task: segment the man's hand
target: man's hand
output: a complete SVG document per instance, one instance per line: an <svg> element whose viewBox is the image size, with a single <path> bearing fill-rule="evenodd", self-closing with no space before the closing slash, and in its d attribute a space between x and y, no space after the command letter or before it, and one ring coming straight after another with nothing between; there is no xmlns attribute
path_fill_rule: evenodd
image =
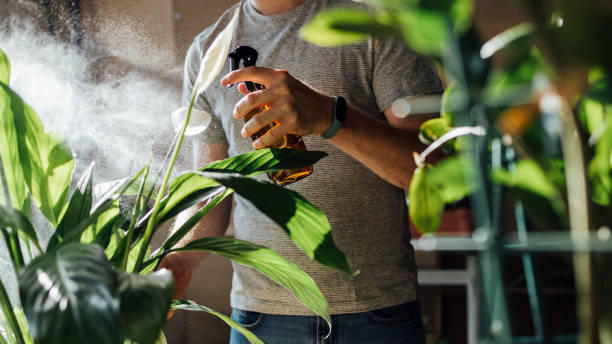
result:
<svg viewBox="0 0 612 344"><path fill-rule="evenodd" d="M249 93L244 84L240 84L238 90L245 95L235 106L233 116L237 118L242 118L251 111L266 105L269 109L251 118L244 126L241 133L243 137L249 137L267 125L275 122L279 124L254 142L253 146L257 149L266 147L274 143L287 134L294 134L304 136L314 134L320 134L326 131L331 124L331 116L333 104L333 98L322 94L312 89L283 70L276 70L260 67L248 67L228 73L221 81L223 86L227 86L241 82L250 81L264 85L265 89Z"/></svg>
<svg viewBox="0 0 612 344"><path fill-rule="evenodd" d="M166 268L172 272L174 279L174 285L175 289L173 297L175 299L182 299L188 288L192 278L193 273L198 267L203 256L201 252L172 252L164 257L158 269Z"/></svg>

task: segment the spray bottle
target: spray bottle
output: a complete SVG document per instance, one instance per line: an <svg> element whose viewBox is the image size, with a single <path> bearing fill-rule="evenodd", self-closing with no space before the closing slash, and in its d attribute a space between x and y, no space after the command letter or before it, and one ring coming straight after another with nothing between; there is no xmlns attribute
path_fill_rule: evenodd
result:
<svg viewBox="0 0 612 344"><path fill-rule="evenodd" d="M268 173L268 177L281 185L286 185L297 181L310 175L313 170L313 166L307 166L302 168L288 169ZM230 60L230 71L238 70L240 62L242 59L244 67L254 66L259 55L255 49L248 46L239 46L233 52L228 55ZM269 147L274 148L286 148L306 150L306 147L301 136L292 134L288 134ZM275 122L264 127L250 137L253 141L266 134L270 130L279 124ZM268 105L263 106L253 110L244 117L244 121L246 122L259 113L269 109ZM264 86L247 80L245 83L249 92L264 89Z"/></svg>

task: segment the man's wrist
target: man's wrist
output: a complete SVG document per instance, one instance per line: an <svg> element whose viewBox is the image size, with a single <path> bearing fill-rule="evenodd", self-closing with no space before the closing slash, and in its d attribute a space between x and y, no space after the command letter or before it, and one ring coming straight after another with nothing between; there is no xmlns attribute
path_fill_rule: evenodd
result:
<svg viewBox="0 0 612 344"><path fill-rule="evenodd" d="M322 133L321 136L326 139L331 139L340 129L343 125L345 121L346 117L347 106L346 101L343 97L337 96L332 97L334 101L333 104L330 118L331 122L327 130Z"/></svg>

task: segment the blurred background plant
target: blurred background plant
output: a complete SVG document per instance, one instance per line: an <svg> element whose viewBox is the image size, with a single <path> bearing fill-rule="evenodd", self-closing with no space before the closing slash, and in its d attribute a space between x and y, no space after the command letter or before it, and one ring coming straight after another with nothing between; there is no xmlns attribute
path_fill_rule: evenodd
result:
<svg viewBox="0 0 612 344"><path fill-rule="evenodd" d="M439 72L447 87L442 97L430 96L401 99L392 105L398 116L440 112L440 117L426 122L421 127L420 139L430 146L423 152L415 152L417 167L409 191L409 211L412 222L422 233L435 233L439 226L444 206L468 197L475 225L473 239L465 250L478 248L484 300L480 334L481 340L501 342L537 342L576 341L583 343L612 342L612 301L609 292L612 281L610 270L612 247L609 240L612 219L612 38L604 24L612 21L612 4L605 1L522 1L530 20L502 32L484 43L472 22L473 1L469 0L363 0L373 7L360 10L330 9L318 15L301 31L304 39L323 46L349 44L375 37L402 40L411 48L426 57ZM557 254L570 253L576 294L577 333L553 334L547 327L540 280L534 254L542 252ZM514 310L507 305L507 284L503 280L503 258L510 253L521 255L529 297L533 335L519 337L511 323ZM427 155L438 148L450 155L434 165L428 164ZM448 241L458 251L465 241Z"/></svg>

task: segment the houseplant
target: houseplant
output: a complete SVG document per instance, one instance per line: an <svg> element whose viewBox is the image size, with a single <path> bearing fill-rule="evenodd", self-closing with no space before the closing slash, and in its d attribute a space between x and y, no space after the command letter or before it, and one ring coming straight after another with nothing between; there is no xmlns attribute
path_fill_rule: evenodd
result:
<svg viewBox="0 0 612 344"><path fill-rule="evenodd" d="M424 56L440 71L448 84L437 110L441 110L441 118L426 121L421 128L421 137L430 147L424 152L415 152L415 159L418 166L410 186L410 217L420 231L432 233L437 230L444 205L468 195L476 227L472 247L480 250L485 316L481 330L481 337L502 342L518 340L512 333L504 295L501 259L504 254L513 253L522 255L525 271L533 271L531 256L534 252L572 253L573 260L579 333L574 340L586 343L612 340L612 334L609 262L612 191L612 39L605 29L612 16L611 5L604 1L552 1L522 2L527 18L526 22L511 28L484 42L472 22L473 0L364 0L374 8L361 10L331 9L318 15L301 31L304 38L316 44L327 45L349 44L367 39L371 36L399 39ZM551 340L544 325L536 275L531 272L528 284L535 336L522 339L540 342ZM444 149L455 154L432 166L427 161L428 153L436 149ZM504 209L511 209L512 221L503 217ZM512 195L514 202L504 205L507 193ZM408 103L418 105L419 99L409 99ZM510 228L514 221L518 228Z"/></svg>
<svg viewBox="0 0 612 344"><path fill-rule="evenodd" d="M46 132L36 113L9 87L10 65L7 56L0 50L0 110L3 116L0 131L0 228L18 278L21 310L9 300L4 285L0 283L0 302L5 320L0 333L0 343L78 343L82 342L105 343L135 342L150 343L165 341L160 332L170 308L203 311L214 314L242 333L253 343L262 342L225 315L186 299L172 302L173 282L169 270L153 271L166 254L178 250L204 250L214 252L259 270L291 291L302 303L329 322L328 304L310 277L293 264L267 248L244 241L227 237L199 239L181 248L173 247L210 209L234 192L246 198L278 224L307 255L330 267L352 274L345 256L334 246L326 216L299 194L269 182L256 180L249 176L276 170L309 165L324 157L325 153L272 149L260 150L209 164L197 170L181 174L169 180L189 120L194 99L215 79L225 61L235 18L217 38L205 56L184 123L179 133L161 184L148 182L149 166L145 167L134 177L118 181L93 204L93 165L88 168L70 195L71 174L75 163L70 149L58 138ZM169 237L157 252L150 253L151 238L160 225L185 209L207 200L197 213ZM31 221L31 199L53 228L53 233L47 245L39 241ZM136 195L134 204L126 213L119 210L119 196L130 193ZM155 203L149 212L145 206L150 200ZM276 207L282 201L285 207Z"/></svg>

